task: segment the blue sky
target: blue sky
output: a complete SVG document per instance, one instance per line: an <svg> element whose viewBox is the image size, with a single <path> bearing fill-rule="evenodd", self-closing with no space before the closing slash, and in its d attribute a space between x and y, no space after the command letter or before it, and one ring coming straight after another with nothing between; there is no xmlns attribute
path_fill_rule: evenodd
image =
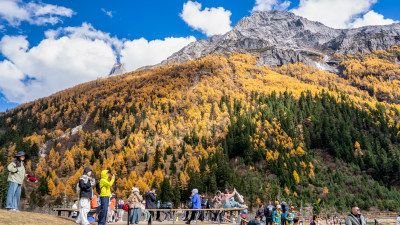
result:
<svg viewBox="0 0 400 225"><path fill-rule="evenodd" d="M301 0L286 1L282 0L199 0L195 1L179 0L172 1L158 0L147 1L129 0L112 1L106 0L89 1L75 0L62 1L58 0L0 0L0 112L26 102L36 99L90 80L105 76L117 60L125 64L129 71L145 65L156 64L192 41L208 38L215 34L222 34L228 31L242 18L256 11L289 10L304 17L321 22L334 28L349 28L370 25L388 24L399 21L400 0Z"/></svg>

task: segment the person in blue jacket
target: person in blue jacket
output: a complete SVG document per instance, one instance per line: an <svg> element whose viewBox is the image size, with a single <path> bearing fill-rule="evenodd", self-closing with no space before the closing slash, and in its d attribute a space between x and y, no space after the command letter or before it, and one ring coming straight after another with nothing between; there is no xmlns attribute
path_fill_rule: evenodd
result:
<svg viewBox="0 0 400 225"><path fill-rule="evenodd" d="M284 218L286 222L286 224L293 225L295 217L294 208L294 206L290 206L289 210L284 213Z"/></svg>
<svg viewBox="0 0 400 225"><path fill-rule="evenodd" d="M277 205L276 208L277 209L273 212L272 216L273 224L276 225L281 225L281 220L283 216L282 215L283 213L281 209L281 205Z"/></svg>
<svg viewBox="0 0 400 225"><path fill-rule="evenodd" d="M198 189L193 189L192 192L191 203L192 201L192 208L195 209L201 209L201 201L200 197L198 193ZM195 215L196 216L198 212L193 210L190 218L186 223L186 224L190 224L191 221L195 219Z"/></svg>

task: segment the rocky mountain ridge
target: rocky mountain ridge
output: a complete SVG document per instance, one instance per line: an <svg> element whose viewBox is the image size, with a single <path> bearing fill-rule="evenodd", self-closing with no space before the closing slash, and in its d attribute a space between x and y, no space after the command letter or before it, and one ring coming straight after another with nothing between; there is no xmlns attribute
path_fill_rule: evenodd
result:
<svg viewBox="0 0 400 225"><path fill-rule="evenodd" d="M259 65L282 65L291 63L302 62L320 69L335 72L339 60L333 56L336 54L354 54L358 52L363 53L375 50L383 50L395 45L400 45L400 23L382 26L369 26L353 29L336 29L328 27L319 22L312 21L289 12L284 12L276 11L274 12L257 12L248 17L245 17L238 22L232 30L223 35L216 35L206 40L201 40L191 43L162 62L161 65L172 63L183 63L213 53L230 53L234 52L249 53L259 57L258 62Z"/></svg>

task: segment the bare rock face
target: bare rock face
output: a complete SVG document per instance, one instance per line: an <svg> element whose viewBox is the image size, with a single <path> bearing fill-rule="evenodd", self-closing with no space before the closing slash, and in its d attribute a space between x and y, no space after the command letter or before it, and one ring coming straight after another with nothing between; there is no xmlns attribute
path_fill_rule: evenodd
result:
<svg viewBox="0 0 400 225"><path fill-rule="evenodd" d="M120 75L124 73L125 73L125 69L124 64L119 64L121 63L116 62L110 71L108 76L110 77L113 76Z"/></svg>
<svg viewBox="0 0 400 225"><path fill-rule="evenodd" d="M335 66L338 62L331 58L335 54L353 54L359 52L363 53L375 50L381 50L386 49L394 45L400 45L400 23L383 26L370 26L353 29L334 29L326 26L319 22L314 22L289 12L284 12L276 11L274 12L257 12L248 17L245 17L238 22L232 30L223 35L216 35L207 40L201 40L191 43L162 62L163 65L176 62L181 63L199 58L211 53L231 53L235 51L247 53L258 56L259 60L258 65L281 65L291 63L301 62L325 70L336 72Z"/></svg>

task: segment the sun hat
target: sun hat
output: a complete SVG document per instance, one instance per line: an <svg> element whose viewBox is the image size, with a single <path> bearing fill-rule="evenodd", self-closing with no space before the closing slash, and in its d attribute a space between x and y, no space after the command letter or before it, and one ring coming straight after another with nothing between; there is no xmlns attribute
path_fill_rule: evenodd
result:
<svg viewBox="0 0 400 225"><path fill-rule="evenodd" d="M18 154L14 156L16 157L25 156L26 155L25 152L21 151L17 153Z"/></svg>

